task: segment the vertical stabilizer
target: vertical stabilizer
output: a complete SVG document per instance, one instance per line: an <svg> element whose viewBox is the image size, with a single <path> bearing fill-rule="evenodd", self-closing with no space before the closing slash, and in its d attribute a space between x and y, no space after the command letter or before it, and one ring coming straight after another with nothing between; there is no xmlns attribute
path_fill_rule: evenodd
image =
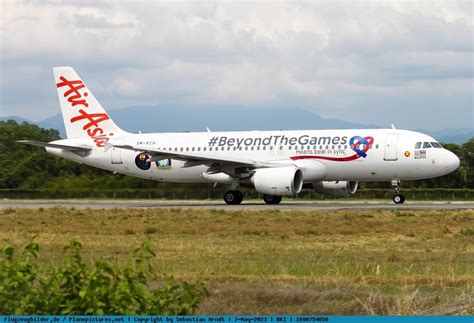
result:
<svg viewBox="0 0 474 323"><path fill-rule="evenodd" d="M53 70L54 78L62 113L66 131L68 138L77 138L90 137L97 147L105 147L105 144L111 139L122 135L127 134L116 125L105 111L85 84L71 67L55 67Z"/></svg>

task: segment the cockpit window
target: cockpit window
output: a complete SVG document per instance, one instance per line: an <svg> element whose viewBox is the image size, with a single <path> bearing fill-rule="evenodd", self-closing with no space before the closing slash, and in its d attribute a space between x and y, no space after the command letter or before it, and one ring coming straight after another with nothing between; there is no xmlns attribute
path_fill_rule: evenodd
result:
<svg viewBox="0 0 474 323"><path fill-rule="evenodd" d="M437 142L431 142L431 145L435 148L444 148Z"/></svg>
<svg viewBox="0 0 474 323"><path fill-rule="evenodd" d="M431 146L429 142L424 142L423 145L424 150L426 148L431 148Z"/></svg>
<svg viewBox="0 0 474 323"><path fill-rule="evenodd" d="M417 142L415 145L415 149L420 149L422 145L422 142Z"/></svg>

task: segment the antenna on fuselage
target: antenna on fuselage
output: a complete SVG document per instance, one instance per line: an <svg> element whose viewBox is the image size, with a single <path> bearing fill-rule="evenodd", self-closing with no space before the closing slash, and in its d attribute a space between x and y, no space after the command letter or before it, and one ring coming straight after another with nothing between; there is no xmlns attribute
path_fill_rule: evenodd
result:
<svg viewBox="0 0 474 323"><path fill-rule="evenodd" d="M209 127L206 127L207 132L210 133L211 133L211 129L210 131Z"/></svg>
<svg viewBox="0 0 474 323"><path fill-rule="evenodd" d="M394 130L396 130L395 126L393 125L395 124L391 124L391 128Z"/></svg>

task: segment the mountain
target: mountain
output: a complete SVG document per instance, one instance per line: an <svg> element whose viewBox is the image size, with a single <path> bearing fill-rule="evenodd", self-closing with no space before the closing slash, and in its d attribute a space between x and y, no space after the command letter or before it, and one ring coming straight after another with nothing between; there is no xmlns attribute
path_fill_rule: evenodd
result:
<svg viewBox="0 0 474 323"><path fill-rule="evenodd" d="M121 109L107 111L115 123L125 130L133 133L144 132L205 131L207 126L213 131L273 130L319 129L380 128L377 126L361 124L335 119L326 119L314 113L302 109L288 108L267 109L236 106L210 106L194 105L193 107L169 106L137 106ZM43 127L58 129L63 137L65 133L62 116L59 114L37 123Z"/></svg>
<svg viewBox="0 0 474 323"><path fill-rule="evenodd" d="M435 131L423 129L419 129L415 130L429 135L436 139L440 142L445 143L452 143L461 144L466 142L470 139L474 137L474 129L466 128L448 128L444 129Z"/></svg>
<svg viewBox="0 0 474 323"><path fill-rule="evenodd" d="M19 124L26 122L32 124L36 124L36 123L32 121L21 117L15 116L9 116L5 117L0 117L0 121L13 120Z"/></svg>
<svg viewBox="0 0 474 323"><path fill-rule="evenodd" d="M355 123L337 119L326 119L312 112L297 108L275 108L247 107L226 105L222 106L194 105L190 107L177 105L157 106L136 106L108 111L112 119L123 129L132 133L145 132L206 131L207 126L213 131L272 130L319 129L345 129L380 128L380 126ZM415 130L432 136L441 142L462 144L474 136L474 129L464 128L450 128L436 131L421 129ZM59 130L62 137L66 136L62 116L59 114L52 117L36 123L40 126L46 128L53 128ZM0 120L13 119L20 123L24 121L34 123L26 119L12 116L10 117L0 118Z"/></svg>

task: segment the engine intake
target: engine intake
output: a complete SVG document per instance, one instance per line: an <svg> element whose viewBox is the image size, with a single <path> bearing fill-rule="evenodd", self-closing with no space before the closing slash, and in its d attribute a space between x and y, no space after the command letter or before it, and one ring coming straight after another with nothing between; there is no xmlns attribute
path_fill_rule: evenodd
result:
<svg viewBox="0 0 474 323"><path fill-rule="evenodd" d="M276 167L274 168L261 168L256 170L251 179L251 181L257 192L270 195L285 196L295 195L301 191L303 184L303 174L301 170L296 167Z"/></svg>
<svg viewBox="0 0 474 323"><path fill-rule="evenodd" d="M355 194L357 190L358 185L358 181L324 181L318 182L313 183L313 190L318 193L325 195L338 196L349 196Z"/></svg>

